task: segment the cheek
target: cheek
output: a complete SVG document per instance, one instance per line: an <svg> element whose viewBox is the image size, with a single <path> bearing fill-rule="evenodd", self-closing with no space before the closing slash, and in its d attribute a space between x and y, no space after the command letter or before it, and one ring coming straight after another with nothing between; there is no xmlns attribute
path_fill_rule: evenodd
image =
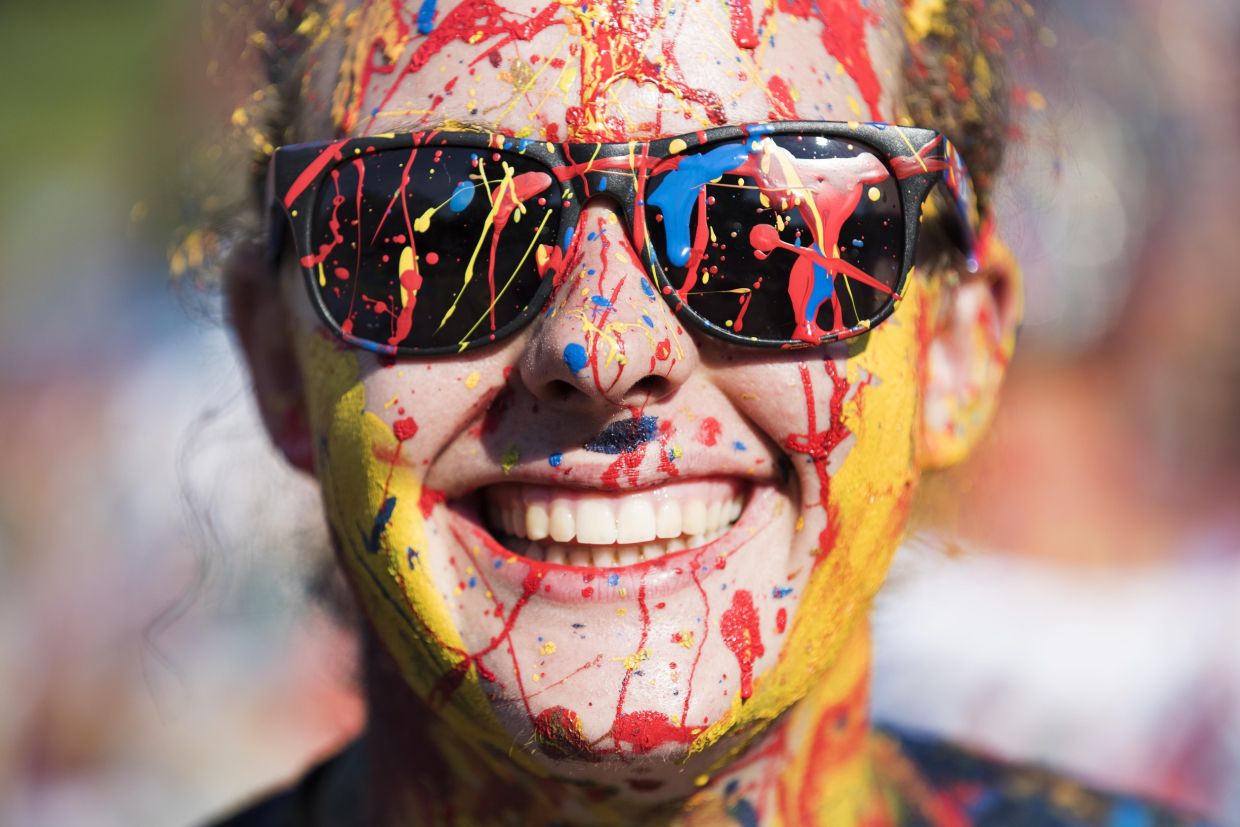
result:
<svg viewBox="0 0 1240 827"><path fill-rule="evenodd" d="M300 341L299 353L307 389L307 404L316 442L316 467L335 548L356 595L387 651L394 656L406 681L423 699L452 698L439 712L461 731L490 744L501 730L477 680L468 680L471 661L455 624L420 555L426 548L428 515L439 499L423 485L427 457L470 416L470 406L453 406L457 384L475 400L489 398L480 389L482 370L460 370L459 363L436 367L424 378L413 375L426 369L417 365L370 369L372 357L340 349L323 335L305 334ZM424 405L402 400L400 388L437 387Z"/></svg>

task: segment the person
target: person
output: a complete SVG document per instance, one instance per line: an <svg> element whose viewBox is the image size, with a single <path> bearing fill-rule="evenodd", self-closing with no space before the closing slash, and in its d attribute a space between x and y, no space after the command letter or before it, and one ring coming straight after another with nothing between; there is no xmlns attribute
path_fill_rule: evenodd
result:
<svg viewBox="0 0 1240 827"><path fill-rule="evenodd" d="M1009 127L996 12L981 3L703 0L361 1L279 4L260 28L274 85L270 144L255 175L257 232L238 243L225 272L230 316L250 369L264 423L286 459L320 481L334 549L361 612L368 723L361 738L288 789L235 815L227 824L1188 824L1190 820L1032 768L1008 766L933 739L872 727L866 708L871 645L866 613L898 544L919 476L966 457L992 412L1019 318L1019 273L995 230L989 198Z"/></svg>

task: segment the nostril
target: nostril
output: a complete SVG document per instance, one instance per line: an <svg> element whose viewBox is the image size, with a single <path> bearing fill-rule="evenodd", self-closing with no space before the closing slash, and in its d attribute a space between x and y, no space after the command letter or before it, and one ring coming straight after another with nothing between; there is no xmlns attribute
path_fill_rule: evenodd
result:
<svg viewBox="0 0 1240 827"><path fill-rule="evenodd" d="M672 389L672 382L664 376L653 374L644 377L635 383L626 395L632 397L643 397L650 400L658 400L668 395Z"/></svg>
<svg viewBox="0 0 1240 827"><path fill-rule="evenodd" d="M581 394L581 391L571 383L567 381L559 379L553 379L545 385L545 390L546 400L552 402L565 402Z"/></svg>

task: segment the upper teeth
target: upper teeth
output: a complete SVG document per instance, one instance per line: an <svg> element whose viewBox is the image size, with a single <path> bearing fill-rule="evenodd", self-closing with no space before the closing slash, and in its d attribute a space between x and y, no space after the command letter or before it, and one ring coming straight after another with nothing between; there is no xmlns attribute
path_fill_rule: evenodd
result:
<svg viewBox="0 0 1240 827"><path fill-rule="evenodd" d="M682 537L693 537L713 533L735 521L742 511L743 501L739 484L733 481L697 480L622 494L528 485L497 485L487 489L487 504L492 525L510 535L536 541L572 542L591 545L626 545Z"/></svg>

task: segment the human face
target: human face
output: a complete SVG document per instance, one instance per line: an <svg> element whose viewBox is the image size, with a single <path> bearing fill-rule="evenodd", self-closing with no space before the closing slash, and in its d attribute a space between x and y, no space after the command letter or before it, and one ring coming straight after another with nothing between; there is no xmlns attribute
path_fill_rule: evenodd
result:
<svg viewBox="0 0 1240 827"><path fill-rule="evenodd" d="M707 340L685 328L651 287L628 230L610 203L596 198L585 207L552 296L540 319L501 344L455 356L393 361L342 346L316 322L297 277L287 277L319 476L339 556L374 629L413 689L465 738L531 760L554 772L588 777L601 762L622 761L638 772L673 758L711 766L798 701L833 668L881 582L902 527L916 475L915 451L929 290L915 278L900 312L870 334L828 348L772 353ZM772 118L890 120L901 30L869 4L845 0L754 9L689 0L638 5L617 1L519 6L469 0L458 4L364 2L345 31L328 37L311 86L330 107L309 139L467 122L538 140L623 141ZM531 551L517 536L542 526L563 542Z"/></svg>

